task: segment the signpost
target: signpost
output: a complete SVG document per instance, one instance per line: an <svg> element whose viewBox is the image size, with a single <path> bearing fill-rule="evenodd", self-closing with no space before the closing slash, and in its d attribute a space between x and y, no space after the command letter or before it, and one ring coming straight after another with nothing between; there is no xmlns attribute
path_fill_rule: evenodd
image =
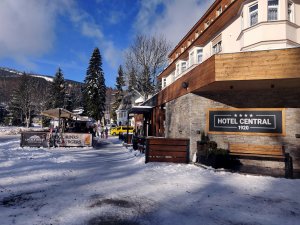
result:
<svg viewBox="0 0 300 225"><path fill-rule="evenodd" d="M285 135L285 113L284 109L227 109L208 109L208 117L207 121L208 133L231 134L254 134L276 136Z"/></svg>

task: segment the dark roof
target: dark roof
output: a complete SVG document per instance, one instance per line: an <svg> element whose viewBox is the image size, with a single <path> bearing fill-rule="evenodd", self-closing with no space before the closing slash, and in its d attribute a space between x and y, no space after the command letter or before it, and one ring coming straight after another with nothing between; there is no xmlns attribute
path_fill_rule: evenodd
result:
<svg viewBox="0 0 300 225"><path fill-rule="evenodd" d="M151 106L133 106L129 111L129 113L139 114L150 113L153 107Z"/></svg>

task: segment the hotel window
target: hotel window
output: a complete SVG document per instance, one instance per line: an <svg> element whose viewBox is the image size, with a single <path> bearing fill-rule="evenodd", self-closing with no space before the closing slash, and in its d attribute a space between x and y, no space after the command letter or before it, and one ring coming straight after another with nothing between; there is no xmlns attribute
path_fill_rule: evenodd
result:
<svg viewBox="0 0 300 225"><path fill-rule="evenodd" d="M162 79L163 83L162 81L163 88L167 86L166 85L167 79L165 78Z"/></svg>
<svg viewBox="0 0 300 225"><path fill-rule="evenodd" d="M268 21L273 21L278 20L278 0L268 0Z"/></svg>
<svg viewBox="0 0 300 225"><path fill-rule="evenodd" d="M290 22L294 22L293 7L294 7L293 2L289 1L288 4L288 19Z"/></svg>
<svg viewBox="0 0 300 225"><path fill-rule="evenodd" d="M187 65L185 61L181 63L181 72L183 72L187 69Z"/></svg>
<svg viewBox="0 0 300 225"><path fill-rule="evenodd" d="M257 4L253 5L249 8L250 22L250 26L252 26L258 23L258 4L256 3Z"/></svg>
<svg viewBox="0 0 300 225"><path fill-rule="evenodd" d="M212 42L212 48L213 54L216 54L222 51L222 36L221 34L215 38Z"/></svg>
<svg viewBox="0 0 300 225"><path fill-rule="evenodd" d="M200 63L202 63L203 57L203 49L198 49L197 52L197 61L198 65Z"/></svg>
<svg viewBox="0 0 300 225"><path fill-rule="evenodd" d="M213 46L213 54L216 54L222 51L222 41L219 42Z"/></svg>
<svg viewBox="0 0 300 225"><path fill-rule="evenodd" d="M180 73L180 65L178 63L176 66L176 75L174 76L178 76Z"/></svg>
<svg viewBox="0 0 300 225"><path fill-rule="evenodd" d="M194 63L194 51L192 51L189 56L189 61L191 67Z"/></svg>

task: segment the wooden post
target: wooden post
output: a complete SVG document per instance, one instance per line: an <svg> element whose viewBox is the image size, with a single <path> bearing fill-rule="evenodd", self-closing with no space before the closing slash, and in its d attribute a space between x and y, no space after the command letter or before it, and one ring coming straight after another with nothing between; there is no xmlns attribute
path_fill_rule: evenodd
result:
<svg viewBox="0 0 300 225"><path fill-rule="evenodd" d="M188 164L189 163L190 149L190 140L187 141L186 152L186 163Z"/></svg>
<svg viewBox="0 0 300 225"><path fill-rule="evenodd" d="M290 153L285 153L285 178L293 178L293 166L292 159L289 154Z"/></svg>
<svg viewBox="0 0 300 225"><path fill-rule="evenodd" d="M60 128L61 124L60 126L61 114L61 109L59 107L59 119L58 123L59 121L58 127L58 131L60 131Z"/></svg>
<svg viewBox="0 0 300 225"><path fill-rule="evenodd" d="M145 163L148 163L149 161L149 140L150 139L146 138L145 143L146 143L145 158Z"/></svg>
<svg viewBox="0 0 300 225"><path fill-rule="evenodd" d="M129 110L127 113L127 138L126 143L129 144Z"/></svg>

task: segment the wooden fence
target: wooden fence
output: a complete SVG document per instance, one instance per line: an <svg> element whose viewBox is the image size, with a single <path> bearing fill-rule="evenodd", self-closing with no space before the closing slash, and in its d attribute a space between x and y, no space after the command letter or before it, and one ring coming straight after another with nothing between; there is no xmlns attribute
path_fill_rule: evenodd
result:
<svg viewBox="0 0 300 225"><path fill-rule="evenodd" d="M146 139L146 154L145 163L152 162L164 162L185 163L189 163L189 139L181 139L163 138L159 138L151 137Z"/></svg>

